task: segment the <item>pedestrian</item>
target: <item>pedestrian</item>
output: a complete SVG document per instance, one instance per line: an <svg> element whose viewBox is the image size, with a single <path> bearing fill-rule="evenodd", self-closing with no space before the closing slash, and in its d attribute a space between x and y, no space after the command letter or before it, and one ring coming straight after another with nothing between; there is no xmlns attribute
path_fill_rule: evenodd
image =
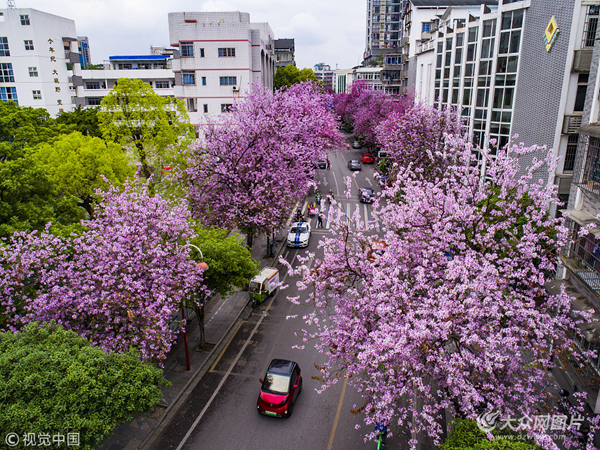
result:
<svg viewBox="0 0 600 450"><path fill-rule="evenodd" d="M327 160L327 169L330 170L330 161L328 157Z"/></svg>
<svg viewBox="0 0 600 450"><path fill-rule="evenodd" d="M323 222L321 214L319 214L318 217L317 225L316 228L323 228Z"/></svg>

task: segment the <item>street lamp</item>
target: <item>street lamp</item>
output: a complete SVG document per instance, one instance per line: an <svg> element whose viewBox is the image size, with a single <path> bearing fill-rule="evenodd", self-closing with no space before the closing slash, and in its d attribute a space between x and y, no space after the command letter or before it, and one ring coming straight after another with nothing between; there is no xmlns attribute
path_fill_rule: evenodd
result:
<svg viewBox="0 0 600 450"><path fill-rule="evenodd" d="M184 342L186 358L186 365L187 371L191 371L191 366L190 359L188 342L187 335L187 326L183 330L184 336ZM188 243L183 246L193 247L200 253L201 257L201 261L199 265L203 270L207 270L209 268L208 264L204 262L203 257L202 251L196 246L190 243ZM182 301L181 310L182 314L182 318L185 322L186 317L185 316L185 309L184 304Z"/></svg>

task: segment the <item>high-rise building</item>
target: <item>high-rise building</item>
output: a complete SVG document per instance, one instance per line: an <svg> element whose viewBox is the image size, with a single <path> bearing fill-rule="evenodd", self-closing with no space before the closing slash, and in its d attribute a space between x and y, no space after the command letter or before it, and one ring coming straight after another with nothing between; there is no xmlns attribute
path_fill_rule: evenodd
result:
<svg viewBox="0 0 600 450"><path fill-rule="evenodd" d="M175 77L175 96L184 100L188 106L191 123L198 125L203 122L204 114L219 114L228 110L233 103L234 99L243 96L245 92L257 85L272 89L275 69L275 58L273 33L268 23L250 23L250 14L241 12L181 12L168 14L171 47L179 49L174 53L173 70Z"/></svg>
<svg viewBox="0 0 600 450"><path fill-rule="evenodd" d="M322 83L325 88L329 90L333 90L333 82L334 72L329 65L323 63L319 63L313 66L313 70L318 80Z"/></svg>
<svg viewBox="0 0 600 450"><path fill-rule="evenodd" d="M82 69L87 69L88 65L92 64L91 56L90 53L89 40L87 36L77 36L78 44L78 48L80 55L80 63Z"/></svg>
<svg viewBox="0 0 600 450"><path fill-rule="evenodd" d="M367 0L366 39L366 45L365 52L363 56L366 65L375 63L382 64L384 55L389 54L397 53L401 46L401 24L403 4L406 0Z"/></svg>
<svg viewBox="0 0 600 450"><path fill-rule="evenodd" d="M53 117L62 111L70 111L73 106L73 97L76 97L81 87L80 59L75 21L29 8L0 9L0 100L6 102L12 100L22 106L46 108Z"/></svg>
<svg viewBox="0 0 600 450"><path fill-rule="evenodd" d="M290 66L296 66L295 57L295 44L293 38L289 39L287 38L285 39L276 39L274 43L276 62L276 67Z"/></svg>

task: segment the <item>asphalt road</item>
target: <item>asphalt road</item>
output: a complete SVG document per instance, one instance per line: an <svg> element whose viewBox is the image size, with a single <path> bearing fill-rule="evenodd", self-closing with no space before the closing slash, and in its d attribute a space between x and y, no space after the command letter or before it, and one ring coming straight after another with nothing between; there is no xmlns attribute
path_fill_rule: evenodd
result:
<svg viewBox="0 0 600 450"><path fill-rule="evenodd" d="M280 265L280 277L288 288L280 291L253 310L249 306L242 316L244 318L218 358L193 391L172 422L167 426L162 435L153 445L153 449L200 449L205 450L290 448L308 450L322 450L375 449L376 442L365 442L365 434L372 430L364 425L362 415L353 414L350 410L362 404L360 396L343 378L334 386L321 393L315 391L321 387L321 382L312 378L320 375L314 365L322 362L326 356L318 353L310 343L302 350L291 348L302 343L298 330L308 328L301 317L310 311L310 305L297 305L287 300L287 296L299 295L295 283L299 278L288 277L285 269ZM262 378L269 363L274 358L291 359L296 361L302 369L303 389L297 401L291 418L279 419L260 415L255 408ZM347 200L343 194L346 184L343 177L351 174L346 164L349 159L360 159L362 152L352 149L346 152L334 152L330 154L331 170L321 170L319 176L322 182L321 192L326 193L333 189L341 211L353 212L357 207L364 221L370 214L370 205L359 204L358 187L365 186L378 188L371 166L365 166L352 183L352 197ZM296 256L310 251L319 254L317 247L320 237L329 232L327 228L314 230L317 218L312 218L313 232L308 249L284 249L282 254L292 265L297 266ZM388 448L406 448L407 439L399 436L388 439ZM325 213L330 213L324 200ZM356 429L356 424L362 424L362 428Z"/></svg>

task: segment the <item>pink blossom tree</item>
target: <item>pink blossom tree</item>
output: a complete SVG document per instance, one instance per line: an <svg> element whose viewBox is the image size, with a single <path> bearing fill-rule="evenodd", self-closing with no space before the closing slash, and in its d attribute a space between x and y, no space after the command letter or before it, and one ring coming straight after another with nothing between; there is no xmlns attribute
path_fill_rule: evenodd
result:
<svg viewBox="0 0 600 450"><path fill-rule="evenodd" d="M325 96L316 85L305 81L273 94L257 87L242 100L234 104L230 112L210 120L204 127L198 144L189 148L187 166L182 175L187 187L193 215L206 225L224 228L243 227L253 236L254 232L268 231L280 228L287 218L294 204L306 195L310 186L315 184L314 178L316 161L325 157L325 152L328 148L345 145L337 129L335 116L327 105Z"/></svg>
<svg viewBox="0 0 600 450"><path fill-rule="evenodd" d="M106 193L98 193L103 196L97 218L82 222L87 229L82 235L68 239L52 235L47 231L16 234L0 248L0 328L18 330L27 322L55 320L67 329L73 330L93 343L110 351L124 352L131 347L139 349L144 359L163 360L176 336L169 324L183 299L195 296L203 289L202 272L197 263L189 258L189 248L182 246L193 237L190 227L190 212L185 204L174 205L159 196L150 196L146 187L127 184L123 193L114 188Z"/></svg>
<svg viewBox="0 0 600 450"><path fill-rule="evenodd" d="M577 321L569 318L570 300L564 291L552 296L543 288L557 264L555 249L564 245L567 232L559 220L546 216L547 205L556 198L555 187L535 178L536 171L553 171L556 163L549 151L546 160L536 160L520 178L517 156L541 150L536 147L511 146L493 158L483 150L487 171L485 180L469 142L448 137L445 170L437 179L428 178L418 165L397 166L397 178L373 206L373 217L384 230L382 235L374 234L374 223L354 225L359 218L341 218L331 226L334 236L320 242L325 256L315 259L311 269L301 265L294 273L305 275L299 284L316 310L305 318L310 325L305 332L305 343L316 339L318 349L329 357L322 368L323 390L345 377L363 394L366 424L388 423L392 431L408 428L414 433L424 431L439 445L443 431L440 421L447 408L457 417L476 419L484 411L502 411L502 417L532 417L548 394L547 368L553 366L552 356L562 351L579 354L568 333L577 331ZM545 431L524 430L546 448L557 448Z"/></svg>

